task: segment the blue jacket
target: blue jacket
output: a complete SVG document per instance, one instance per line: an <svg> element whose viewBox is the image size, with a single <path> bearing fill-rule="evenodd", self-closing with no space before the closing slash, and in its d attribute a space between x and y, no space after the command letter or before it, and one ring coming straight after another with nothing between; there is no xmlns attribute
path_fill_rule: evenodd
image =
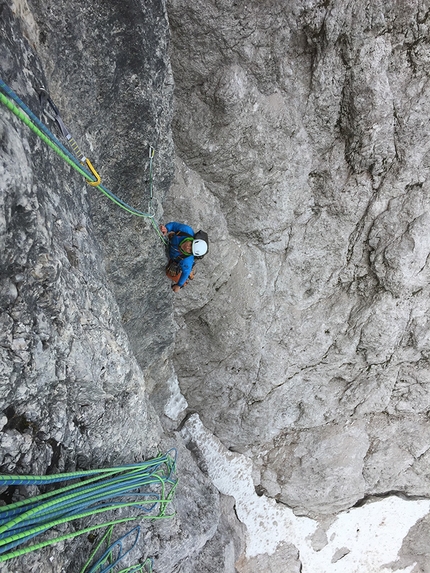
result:
<svg viewBox="0 0 430 573"><path fill-rule="evenodd" d="M170 239L169 246L169 259L178 261L181 269L181 275L177 284L182 287L188 278L192 270L194 261L194 255L191 254L185 257L179 248L180 243L184 240L184 236L173 235ZM193 237L194 237L194 231L190 226L176 222L170 222L164 226L166 226L168 233L181 231Z"/></svg>

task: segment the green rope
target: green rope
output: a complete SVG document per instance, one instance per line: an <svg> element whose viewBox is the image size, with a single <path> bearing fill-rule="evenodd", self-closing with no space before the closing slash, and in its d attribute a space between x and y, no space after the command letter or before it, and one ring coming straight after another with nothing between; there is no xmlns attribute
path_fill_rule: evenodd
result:
<svg viewBox="0 0 430 573"><path fill-rule="evenodd" d="M88 560L85 564L83 568L81 569L80 573L85 573L85 572L90 565L100 548L106 540L109 545L114 526L112 524L107 530L105 534L104 534L95 548L92 552Z"/></svg>
<svg viewBox="0 0 430 573"><path fill-rule="evenodd" d="M44 133L35 125L27 115L0 91L0 101L17 117L54 151L69 165L89 182L93 182L97 179L91 174L85 170L76 162L69 157ZM163 235L154 219L154 215L149 213L144 213L133 208L117 197L100 183L97 187L106 197L119 207L130 214L140 217L149 219L157 234L164 244L167 244L167 241ZM151 158L150 170L151 186L151 204L152 202L152 156Z"/></svg>
<svg viewBox="0 0 430 573"><path fill-rule="evenodd" d="M142 565L134 566L129 567L118 572L119 573L152 573L152 561L149 557ZM145 568L148 567L148 569Z"/></svg>
<svg viewBox="0 0 430 573"><path fill-rule="evenodd" d="M168 505L173 498L177 483L174 473L176 468L176 454L167 453L141 464L101 470L92 470L54 476L0 476L0 483L11 485L32 484L40 485L54 481L79 479L76 483L5 506L0 506L0 562L6 561L15 557L26 554L46 546L102 528L139 519L162 519L172 517L166 513ZM130 512L124 517L108 521L22 548L13 548L52 528L72 521L96 516L117 510Z"/></svg>
<svg viewBox="0 0 430 573"><path fill-rule="evenodd" d="M140 525L134 527L112 543L112 534L115 526L111 525L106 531L92 552L90 557L79 573L107 573L113 570L137 545L141 530ZM128 567L116 573L151 573L152 569L153 559L148 557L143 564L139 564ZM104 552L100 555L101 549L103 545L108 545Z"/></svg>
<svg viewBox="0 0 430 573"><path fill-rule="evenodd" d="M7 485L45 485L78 478L82 477L86 478L90 476L100 476L102 474L108 475L118 473L122 471L140 471L145 468L156 467L166 459L166 456L161 455L155 458L136 464L112 467L113 468L100 468L88 470L84 470L67 473L61 473L53 475L38 476L28 475L10 474L0 475L0 486Z"/></svg>
<svg viewBox="0 0 430 573"><path fill-rule="evenodd" d="M85 528L79 531L59 536L54 539L47 540L30 546L30 547L19 549L0 556L0 562L4 562L13 558L25 555L29 553L59 542L71 539L111 525L115 525L132 521L138 519L135 517L119 519Z"/></svg>
<svg viewBox="0 0 430 573"><path fill-rule="evenodd" d="M95 178L91 179L80 166L74 163L40 130L28 117L28 116L1 92L0 93L0 101L15 115L41 139L48 145L67 163L88 180L95 181Z"/></svg>

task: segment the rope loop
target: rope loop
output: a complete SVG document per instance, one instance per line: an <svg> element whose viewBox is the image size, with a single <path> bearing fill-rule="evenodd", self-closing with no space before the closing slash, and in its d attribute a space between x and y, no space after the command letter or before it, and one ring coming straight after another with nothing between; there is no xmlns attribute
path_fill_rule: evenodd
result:
<svg viewBox="0 0 430 573"><path fill-rule="evenodd" d="M41 494L0 507L0 563L56 543L117 524L146 519L163 519L173 517L174 513L166 513L173 498L177 484L176 469L176 451L172 450L165 454L139 464L45 476L0 476L0 483L11 485L45 485L51 483L65 482L68 484ZM83 523L82 527L59 536L55 527L72 522ZM50 535L45 536L43 541L29 545L26 543L35 537L49 531ZM92 517L91 522L86 523L77 521ZM119 512L116 517L110 512ZM102 522L97 523L98 516Z"/></svg>

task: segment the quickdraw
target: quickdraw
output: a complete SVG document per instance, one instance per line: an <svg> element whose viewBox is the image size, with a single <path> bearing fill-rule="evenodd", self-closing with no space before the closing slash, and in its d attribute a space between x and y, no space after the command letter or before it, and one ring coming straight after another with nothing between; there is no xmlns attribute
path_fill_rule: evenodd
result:
<svg viewBox="0 0 430 573"><path fill-rule="evenodd" d="M56 122L63 136L66 140L70 148L82 165L87 165L91 172L95 176L95 181L91 181L87 180L87 183L92 186L99 186L101 182L101 178L89 159L84 155L61 117L58 107L55 105L46 89L43 86L38 89L39 97L39 102L42 109L49 118ZM49 105L53 113L53 115L43 108L47 102Z"/></svg>
<svg viewBox="0 0 430 573"><path fill-rule="evenodd" d="M147 213L140 211L129 205L101 184L97 173L89 160L79 151L81 157L85 159L85 164L89 169L81 165L79 159L69 151L35 115L6 83L0 78L0 102L4 105L42 140L56 152L61 158L86 179L88 183L94 186L119 207L130 214L140 217L149 219L153 227L164 244L168 243L167 239L163 236L157 224L153 213ZM150 169L151 199L152 197L152 162L155 152L154 148L150 147ZM63 127L68 131L63 122L62 123ZM74 152L76 154L76 146Z"/></svg>

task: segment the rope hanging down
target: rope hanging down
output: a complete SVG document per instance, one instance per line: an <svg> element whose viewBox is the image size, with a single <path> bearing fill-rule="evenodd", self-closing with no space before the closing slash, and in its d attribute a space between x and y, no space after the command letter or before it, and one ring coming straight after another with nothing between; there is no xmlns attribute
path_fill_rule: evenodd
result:
<svg viewBox="0 0 430 573"><path fill-rule="evenodd" d="M149 192L150 196L148 208L148 213L152 213L153 208L152 206L153 196L153 160L155 152L155 149L151 146L149 146Z"/></svg>
<svg viewBox="0 0 430 573"><path fill-rule="evenodd" d="M129 205L101 184L95 171L91 172L81 165L77 159L66 149L50 131L21 100L9 86L0 78L0 101L4 105L42 140L50 147L68 164L87 180L88 183L93 185L103 193L108 198L119 207L131 214L143 218L148 218L162 241L166 244L168 243L160 231L152 213L147 213L140 211ZM154 149L150 146L150 181L151 191L150 208L152 205L152 161Z"/></svg>

